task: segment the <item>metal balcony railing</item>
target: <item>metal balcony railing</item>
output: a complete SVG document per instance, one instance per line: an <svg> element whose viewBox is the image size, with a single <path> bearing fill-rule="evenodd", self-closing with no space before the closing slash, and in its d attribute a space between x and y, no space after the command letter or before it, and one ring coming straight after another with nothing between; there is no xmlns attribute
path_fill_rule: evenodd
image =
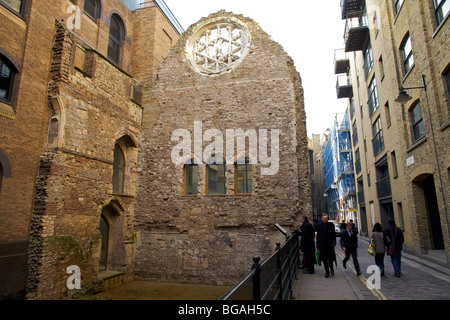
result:
<svg viewBox="0 0 450 320"><path fill-rule="evenodd" d="M365 203L365 199L364 190L362 190L357 193L358 203L359 204Z"/></svg>
<svg viewBox="0 0 450 320"><path fill-rule="evenodd" d="M338 75L337 78L336 86L336 90L337 98L347 98L351 97L353 93L352 88L352 86L351 77L347 75Z"/></svg>
<svg viewBox="0 0 450 320"><path fill-rule="evenodd" d="M348 54L346 53L344 48L335 50L334 59L335 74L347 73L349 72L350 64Z"/></svg>
<svg viewBox="0 0 450 320"><path fill-rule="evenodd" d="M351 16L356 13L362 10L362 9L364 5L364 0L341 0L340 2L342 19L346 19L349 16Z"/></svg>
<svg viewBox="0 0 450 320"><path fill-rule="evenodd" d="M389 176L385 176L377 181L376 183L378 199L382 199L390 197L392 197L392 194L390 182L390 178Z"/></svg>
<svg viewBox="0 0 450 320"><path fill-rule="evenodd" d="M368 40L369 35L368 20L367 15L365 11L360 11L356 17L350 17L346 19L344 38L345 46L345 51L348 52L359 51L364 50Z"/></svg>

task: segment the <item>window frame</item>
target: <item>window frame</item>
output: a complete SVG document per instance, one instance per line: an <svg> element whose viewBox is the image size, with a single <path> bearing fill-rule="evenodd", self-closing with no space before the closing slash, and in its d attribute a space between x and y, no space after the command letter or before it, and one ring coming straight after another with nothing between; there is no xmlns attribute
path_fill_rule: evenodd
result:
<svg viewBox="0 0 450 320"><path fill-rule="evenodd" d="M364 63L364 67L366 80L372 70L374 65L374 60L372 47L370 41L369 39L369 43L368 43L366 48L363 53Z"/></svg>
<svg viewBox="0 0 450 320"><path fill-rule="evenodd" d="M408 74L412 69L415 64L414 56L413 51L412 44L412 40L410 35L409 32L408 32L403 39L401 43L400 50L401 55L402 59L402 66L404 73L404 75ZM405 48L408 43L409 43L410 50L408 54L406 54ZM405 68L408 63L409 68Z"/></svg>
<svg viewBox="0 0 450 320"><path fill-rule="evenodd" d="M405 1L403 0L393 0L394 9L396 14L397 15L398 15L402 8Z"/></svg>
<svg viewBox="0 0 450 320"><path fill-rule="evenodd" d="M369 112L370 117L378 108L379 106L379 98L377 89L377 85L375 76L373 76L371 80L367 89L368 89L368 94L369 98L368 102Z"/></svg>
<svg viewBox="0 0 450 320"><path fill-rule="evenodd" d="M223 196L227 194L227 176L226 171L227 173L226 165L222 159L215 156L210 159L206 165L206 182L205 189L206 187L205 193L206 195L219 196ZM212 193L210 189L210 167L214 165L223 167L223 171L224 183L223 181L224 188L224 192L222 193ZM221 159L220 163L216 163L217 159Z"/></svg>
<svg viewBox="0 0 450 320"><path fill-rule="evenodd" d="M183 179L184 183L183 188L183 192L184 196L194 196L198 195L198 189L199 183L198 179L199 171L199 166L196 164L191 160L190 163L185 163L183 167ZM197 168L196 170L197 178L197 182L195 188L195 193L188 193L187 190L188 182L187 184L188 178L188 168L191 167ZM195 173L194 169L192 172L192 178Z"/></svg>
<svg viewBox="0 0 450 320"><path fill-rule="evenodd" d="M384 149L385 148L383 132L381 120L382 119L379 115L372 125L372 141L374 156L376 156L381 153Z"/></svg>
<svg viewBox="0 0 450 320"><path fill-rule="evenodd" d="M7 3L3 0L0 0L0 5L4 6L5 8L13 13L23 19L25 14L25 9L27 2L27 0L19 0L21 4L20 9L21 10L17 11L13 8Z"/></svg>
<svg viewBox="0 0 450 320"><path fill-rule="evenodd" d="M422 106L420 100L419 100L413 104L409 110L411 125L411 127L413 142L414 143L426 136L424 123L423 118ZM421 115L420 119L416 120L415 119L414 114L414 110L419 106L420 108L420 115ZM416 132L420 132L420 130L418 131L415 129L419 126L420 126L422 127L423 135L416 135Z"/></svg>
<svg viewBox="0 0 450 320"><path fill-rule="evenodd" d="M12 105L13 103L14 97L14 93L16 76L19 72L13 62L4 55L0 53L0 59L3 63L8 68L10 73L9 78L9 85L8 94L7 98L4 98L0 97L0 102L5 104Z"/></svg>
<svg viewBox="0 0 450 320"><path fill-rule="evenodd" d="M98 0L90 0L94 3L95 9L94 7L95 12L93 17L90 12L86 11L86 2L89 0L84 0L84 4L83 11L90 19L96 23L97 23L97 18L98 20L101 16L102 7L100 1Z"/></svg>
<svg viewBox="0 0 450 320"><path fill-rule="evenodd" d="M117 14L113 13L110 18L109 34L108 39L108 48L107 55L108 59L118 66L120 65L120 63L122 52L122 43L124 39L125 35L125 31L123 19ZM117 21L119 33L119 38L112 34L111 29L111 25L113 20ZM113 57L113 53L110 49L110 46L111 40L116 46L117 44L118 52L113 52L117 54L117 60Z"/></svg>
<svg viewBox="0 0 450 320"><path fill-rule="evenodd" d="M245 163L239 163L239 161L238 161L234 164L235 166L235 194L240 195L251 195L253 191L253 167L250 163L249 158L245 157ZM238 179L239 173L239 166L245 166L245 183L244 183L247 192L239 192L239 183ZM249 192L248 187L248 183L249 179L251 182L251 189ZM250 180L248 177L249 167L252 174Z"/></svg>
<svg viewBox="0 0 450 320"><path fill-rule="evenodd" d="M450 11L450 10L445 13L442 11L443 7L447 0L433 0L433 5L435 14L436 24L438 26L440 26L445 20ZM439 3L436 2L439 1Z"/></svg>

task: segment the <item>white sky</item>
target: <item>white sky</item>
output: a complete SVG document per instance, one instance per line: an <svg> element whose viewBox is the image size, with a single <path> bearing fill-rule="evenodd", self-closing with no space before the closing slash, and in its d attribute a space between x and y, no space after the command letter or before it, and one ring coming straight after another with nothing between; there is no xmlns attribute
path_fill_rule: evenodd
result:
<svg viewBox="0 0 450 320"><path fill-rule="evenodd" d="M314 133L321 133L333 125L336 113L343 113L347 106L347 99L336 99L336 77L333 64L334 58L334 50L343 47L343 38L345 23L341 18L340 1L334 0L313 1L309 0L279 0L275 1L261 0L165 0L165 2L185 30L192 24L209 15L222 9L246 16L259 23L263 30L273 37L272 39L282 45L285 50L293 59L297 70L301 75L305 98L305 109L307 117L307 130L309 138ZM338 118L342 118L342 114Z"/></svg>

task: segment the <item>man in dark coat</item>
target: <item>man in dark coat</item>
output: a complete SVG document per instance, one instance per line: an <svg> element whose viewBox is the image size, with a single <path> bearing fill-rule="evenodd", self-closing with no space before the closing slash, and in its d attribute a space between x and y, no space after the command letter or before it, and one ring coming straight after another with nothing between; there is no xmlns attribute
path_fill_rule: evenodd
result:
<svg viewBox="0 0 450 320"><path fill-rule="evenodd" d="M315 245L314 241L315 237L315 231L313 226L308 220L307 216L302 216L302 224L300 228L301 232L300 248L304 255L304 262L306 269L305 274L314 274L314 265L316 264L315 251Z"/></svg>
<svg viewBox="0 0 450 320"><path fill-rule="evenodd" d="M390 255L395 274L396 277L400 277L401 273L401 252L404 242L404 238L402 230L396 226L395 221L392 217L389 217L387 221L388 222L388 226L384 231L385 234L390 240L387 251L387 254Z"/></svg>
<svg viewBox="0 0 450 320"><path fill-rule="evenodd" d="M341 234L340 244L345 253L345 257L343 263L344 268L346 268L346 263L349 259L351 254L353 260L353 264L354 264L357 275L358 276L361 274L359 264L357 257L357 232L355 231L351 222L347 222L347 228Z"/></svg>
<svg viewBox="0 0 450 320"><path fill-rule="evenodd" d="M328 221L328 214L323 214L322 221L317 224L316 228L317 234L317 238L316 245L319 252L319 260L323 262L326 274L325 277L328 278L331 270L331 275L334 275L334 271L333 264L336 260L336 256L334 248L336 244L336 236L334 224Z"/></svg>

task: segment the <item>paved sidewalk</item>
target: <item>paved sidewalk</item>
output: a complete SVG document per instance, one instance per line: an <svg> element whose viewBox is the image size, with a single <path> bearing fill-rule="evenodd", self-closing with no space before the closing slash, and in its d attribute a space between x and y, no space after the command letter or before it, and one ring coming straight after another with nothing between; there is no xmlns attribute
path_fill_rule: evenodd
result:
<svg viewBox="0 0 450 320"><path fill-rule="evenodd" d="M342 262L344 253L340 247L336 245L337 268L335 264L335 275L325 279L324 267L315 266L315 275L303 274L303 270L299 269L297 275L298 280L294 281L293 294L295 300L417 300L450 300L450 269L425 260L418 256L402 252L402 276L398 278L394 277L394 272L389 257L385 256L385 264L386 276L381 278L381 288L371 290L367 288L367 282L372 273L368 273L368 267L374 265L374 258L367 253L368 242L367 238L359 237L358 259L361 269L362 275L356 276L352 260L347 263L347 269L343 269Z"/></svg>
<svg viewBox="0 0 450 320"><path fill-rule="evenodd" d="M303 270L299 269L298 272L298 280L294 281L293 292L294 300L359 300L354 290L344 274L341 267L334 265L335 275L325 279L325 273L323 265L320 267L316 266L314 274L303 274Z"/></svg>

